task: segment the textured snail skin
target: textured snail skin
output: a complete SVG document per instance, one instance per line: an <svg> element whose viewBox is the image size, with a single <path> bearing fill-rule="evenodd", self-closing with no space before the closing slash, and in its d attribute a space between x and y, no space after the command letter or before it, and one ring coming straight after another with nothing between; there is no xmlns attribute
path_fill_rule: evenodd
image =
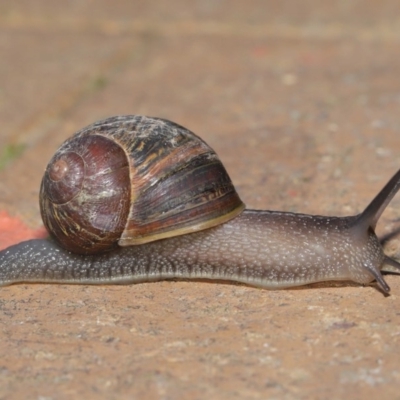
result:
<svg viewBox="0 0 400 400"><path fill-rule="evenodd" d="M68 252L51 240L33 240L21 243L0 252L0 283L4 285L20 282L47 282L93 284L126 283L161 280L171 278L219 279L242 282L271 289L283 288L330 280L350 280L365 284L376 279L385 293L390 290L384 281L379 270L385 258L378 240L372 230L366 234L353 225L358 217L334 218L287 213L246 210L239 216L225 224L203 231L136 246L122 248L100 255L81 256Z"/></svg>

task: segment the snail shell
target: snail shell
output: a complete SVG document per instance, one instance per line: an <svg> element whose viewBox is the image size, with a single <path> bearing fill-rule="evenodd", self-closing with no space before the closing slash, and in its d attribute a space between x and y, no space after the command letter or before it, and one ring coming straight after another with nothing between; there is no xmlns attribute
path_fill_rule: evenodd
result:
<svg viewBox="0 0 400 400"><path fill-rule="evenodd" d="M53 237L67 250L82 254L92 254L110 250L117 246L135 245L206 229L223 223L237 216L245 207L238 195L224 167L213 150L195 134L179 125L162 119L139 116L111 117L93 124L80 131L64 143L50 161L43 178L40 191L40 207L44 224Z"/></svg>

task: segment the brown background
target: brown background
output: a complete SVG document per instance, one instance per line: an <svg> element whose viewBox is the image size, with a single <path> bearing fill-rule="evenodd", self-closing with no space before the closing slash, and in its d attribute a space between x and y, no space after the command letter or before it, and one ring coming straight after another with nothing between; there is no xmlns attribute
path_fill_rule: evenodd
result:
<svg viewBox="0 0 400 400"><path fill-rule="evenodd" d="M100 118L118 114L142 114L169 118L197 132L218 152L247 206L331 215L345 215L360 212L400 165L400 4L397 0L367 1L266 1L214 0L153 2L135 1L1 1L0 6L0 150L16 148L25 150L0 172L0 209L24 220L32 229L40 226L37 198L42 171L56 148L76 130ZM65 399L69 398L144 399L324 399L399 398L400 277L389 276L392 295L386 298L374 288L348 284L325 285L281 291L267 291L244 286L189 282L166 282L121 286L18 285L0 289L0 399ZM394 199L382 218L378 231L382 235L392 232L400 215L400 197ZM386 247L386 253L400 257L400 242L394 238Z"/></svg>

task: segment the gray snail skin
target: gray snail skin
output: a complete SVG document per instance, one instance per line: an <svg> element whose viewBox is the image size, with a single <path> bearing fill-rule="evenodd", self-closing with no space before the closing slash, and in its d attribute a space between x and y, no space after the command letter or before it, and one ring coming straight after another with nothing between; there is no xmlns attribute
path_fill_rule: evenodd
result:
<svg viewBox="0 0 400 400"><path fill-rule="evenodd" d="M328 217L282 212L245 209L225 169L212 149L196 135L184 128L167 120L133 115L114 117L93 124L80 131L62 145L48 165L42 183L40 197L41 213L51 238L26 241L0 251L0 286L21 282L40 282L94 284L128 283L160 280L173 278L235 281L271 289L278 289L325 281L352 281L365 285L375 280L382 291L389 294L390 289L380 272L385 264L400 269L398 262L386 256L374 231L380 216L400 187L400 169L361 214L347 217Z"/></svg>

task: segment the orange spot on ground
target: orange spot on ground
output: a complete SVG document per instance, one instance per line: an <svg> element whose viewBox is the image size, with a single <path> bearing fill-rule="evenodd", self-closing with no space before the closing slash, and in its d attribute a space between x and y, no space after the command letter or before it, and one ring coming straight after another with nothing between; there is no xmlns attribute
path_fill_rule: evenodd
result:
<svg viewBox="0 0 400 400"><path fill-rule="evenodd" d="M288 190L287 192L288 196L293 197L297 197L298 195L298 191L294 190Z"/></svg>
<svg viewBox="0 0 400 400"><path fill-rule="evenodd" d="M10 216L6 211L0 211L0 250L22 241L37 238L44 238L48 236L48 234L44 227L37 229L32 229L25 225L23 221L18 218Z"/></svg>
<svg viewBox="0 0 400 400"><path fill-rule="evenodd" d="M257 58L261 58L267 56L269 52L269 51L268 47L264 46L259 46L252 48L252 55Z"/></svg>

